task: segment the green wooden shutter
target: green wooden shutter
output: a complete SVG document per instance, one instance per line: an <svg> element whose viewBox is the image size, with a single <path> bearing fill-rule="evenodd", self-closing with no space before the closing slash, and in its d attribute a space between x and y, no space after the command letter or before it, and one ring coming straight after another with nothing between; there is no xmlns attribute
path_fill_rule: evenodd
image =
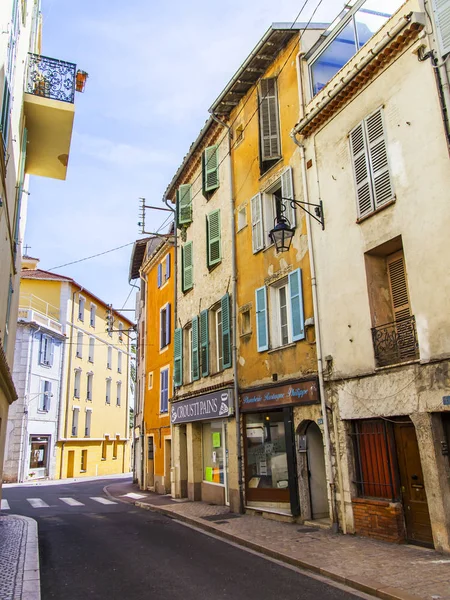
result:
<svg viewBox="0 0 450 600"><path fill-rule="evenodd" d="M279 125L278 108L277 87L275 78L261 79L260 90L260 105L259 109L260 115L260 129L261 143L262 161L271 160L281 157L281 150Z"/></svg>
<svg viewBox="0 0 450 600"><path fill-rule="evenodd" d="M208 268L221 262L221 233L220 210L216 210L207 215L207 242L208 246L207 250L208 254Z"/></svg>
<svg viewBox="0 0 450 600"><path fill-rule="evenodd" d="M191 360L191 366L192 370L191 377L192 381L198 380L200 378L199 357L199 320L197 315L192 320L192 337Z"/></svg>
<svg viewBox="0 0 450 600"><path fill-rule="evenodd" d="M231 349L231 329L230 306L230 298L228 293L223 296L221 300L222 320L222 346L223 368L231 367L232 362Z"/></svg>
<svg viewBox="0 0 450 600"><path fill-rule="evenodd" d="M255 291L256 303L257 349L260 352L267 350L269 346L268 341L268 327L267 304L267 291L265 285Z"/></svg>
<svg viewBox="0 0 450 600"><path fill-rule="evenodd" d="M183 381L183 365L182 361L183 357L183 333L181 328L176 328L174 334L174 386L177 387L181 386Z"/></svg>
<svg viewBox="0 0 450 600"><path fill-rule="evenodd" d="M216 144L205 149L203 156L203 166L204 170L203 174L204 192L211 192L219 187L218 155L218 147Z"/></svg>
<svg viewBox="0 0 450 600"><path fill-rule="evenodd" d="M301 269L297 269L289 274L288 278L289 280L289 289L291 309L291 320L292 340L297 341L305 338L304 319L302 288L302 276Z"/></svg>
<svg viewBox="0 0 450 600"><path fill-rule="evenodd" d="M200 312L200 334L201 356L201 375L204 377L209 375L209 340L208 311L207 309Z"/></svg>
<svg viewBox="0 0 450 600"><path fill-rule="evenodd" d="M193 286L193 242L187 242L182 248L182 288L183 292L190 290Z"/></svg>
<svg viewBox="0 0 450 600"><path fill-rule="evenodd" d="M178 223L181 225L186 224L190 224L192 221L192 201L191 184L181 184L178 189Z"/></svg>

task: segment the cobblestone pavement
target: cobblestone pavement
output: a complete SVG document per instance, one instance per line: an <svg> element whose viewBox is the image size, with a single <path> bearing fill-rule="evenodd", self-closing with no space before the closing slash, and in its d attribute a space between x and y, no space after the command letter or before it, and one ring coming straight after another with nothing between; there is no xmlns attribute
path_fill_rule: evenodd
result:
<svg viewBox="0 0 450 600"><path fill-rule="evenodd" d="M202 502L177 502L165 497L167 501L161 504L161 496L140 490L131 483L119 483L108 486L107 492L119 499L133 502L144 508L158 511L195 525L240 544L293 564L309 569L381 598L394 599L450 600L450 556L439 554L433 550L425 549L416 546L391 544L352 535L333 534L328 530L271 520L257 516L246 515L232 516L227 507L210 505ZM136 501L125 496L130 491L146 496Z"/></svg>
<svg viewBox="0 0 450 600"><path fill-rule="evenodd" d="M0 516L0 600L40 600L39 568L37 554L37 531L36 522L29 518L15 515Z"/></svg>

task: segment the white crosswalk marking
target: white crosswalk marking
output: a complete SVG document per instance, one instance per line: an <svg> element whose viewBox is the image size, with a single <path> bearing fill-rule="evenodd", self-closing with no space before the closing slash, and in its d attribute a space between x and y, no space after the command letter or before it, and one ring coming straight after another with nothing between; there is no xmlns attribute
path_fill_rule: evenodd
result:
<svg viewBox="0 0 450 600"><path fill-rule="evenodd" d="M42 508L49 507L49 505L41 499L39 498L27 498L27 500L33 508Z"/></svg>
<svg viewBox="0 0 450 600"><path fill-rule="evenodd" d="M84 504L72 498L68 497L63 497L58 499L70 506L84 506Z"/></svg>
<svg viewBox="0 0 450 600"><path fill-rule="evenodd" d="M129 497L133 499L139 499L144 498L147 496L135 493L130 492L132 493L128 493L121 496L124 497Z"/></svg>
<svg viewBox="0 0 450 600"><path fill-rule="evenodd" d="M1 501L1 505L0 509L3 510L9 510L10 508L10 506L7 500L6 499L2 499Z"/></svg>
<svg viewBox="0 0 450 600"><path fill-rule="evenodd" d="M118 504L115 502L102 497L92 497L89 499L91 499L99 503L107 505L110 504Z"/></svg>

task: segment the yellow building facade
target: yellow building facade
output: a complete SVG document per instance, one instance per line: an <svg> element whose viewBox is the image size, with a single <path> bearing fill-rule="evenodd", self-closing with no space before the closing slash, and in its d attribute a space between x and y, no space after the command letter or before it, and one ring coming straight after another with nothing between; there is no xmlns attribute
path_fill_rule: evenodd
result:
<svg viewBox="0 0 450 600"><path fill-rule="evenodd" d="M129 387L130 371L129 367L131 322L108 306L105 302L69 278L37 269L35 264L22 271L21 293L25 297L35 296L60 310L60 318L66 338L63 363L55 478L66 478L124 473L130 471L129 444Z"/></svg>

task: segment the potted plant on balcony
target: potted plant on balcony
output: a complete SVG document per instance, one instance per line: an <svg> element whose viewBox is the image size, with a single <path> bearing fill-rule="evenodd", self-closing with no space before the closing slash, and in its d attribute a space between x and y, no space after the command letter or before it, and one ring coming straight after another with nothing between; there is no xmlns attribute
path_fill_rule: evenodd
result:
<svg viewBox="0 0 450 600"><path fill-rule="evenodd" d="M79 92L84 92L86 81L88 77L88 73L84 71L80 70L78 70L76 74L76 91Z"/></svg>

